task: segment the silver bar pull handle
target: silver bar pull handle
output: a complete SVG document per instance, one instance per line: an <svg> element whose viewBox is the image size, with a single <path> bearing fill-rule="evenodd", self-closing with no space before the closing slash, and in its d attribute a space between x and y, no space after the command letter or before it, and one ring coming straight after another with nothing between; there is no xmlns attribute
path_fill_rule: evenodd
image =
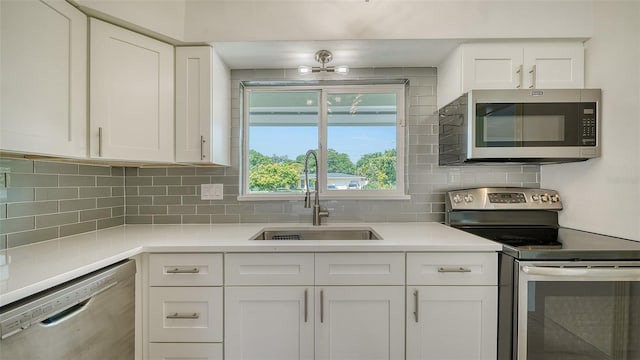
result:
<svg viewBox="0 0 640 360"><path fill-rule="evenodd" d="M518 82L516 86L518 89L522 87L523 75L523 65L521 64L516 71L517 79L518 77Z"/></svg>
<svg viewBox="0 0 640 360"><path fill-rule="evenodd" d="M419 321L419 294L418 290L415 290L413 294L414 296L414 307L415 309L413 313L414 315L415 322L418 323Z"/></svg>
<svg viewBox="0 0 640 360"><path fill-rule="evenodd" d="M324 317L324 299L323 290L321 290L320 293L320 322L323 323Z"/></svg>
<svg viewBox="0 0 640 360"><path fill-rule="evenodd" d="M617 281L637 281L640 277L640 268L636 267L622 267L592 268L588 267L568 268L555 267L533 266L524 265L520 268L525 274L535 276L542 276L565 277L569 278L574 277L587 277L600 280L605 279L609 279Z"/></svg>
<svg viewBox="0 0 640 360"><path fill-rule="evenodd" d="M102 127L99 127L98 130L98 138L99 136L98 143L98 156L100 157L104 156L102 155L103 149L102 151L103 145L103 131Z"/></svg>
<svg viewBox="0 0 640 360"><path fill-rule="evenodd" d="M531 85L528 87L531 88L536 88L536 65L534 64L529 72L530 75L531 73Z"/></svg>
<svg viewBox="0 0 640 360"><path fill-rule="evenodd" d="M450 272L459 273L464 273L471 272L471 269L460 266L453 266L445 267L443 266L438 268L438 272L441 273L452 273Z"/></svg>
<svg viewBox="0 0 640 360"><path fill-rule="evenodd" d="M182 268L174 267L176 268L166 270L166 273L169 274L196 274L200 272L199 268L190 268L184 269L186 268Z"/></svg>
<svg viewBox="0 0 640 360"><path fill-rule="evenodd" d="M308 289L305 289L304 294L304 321L305 323L308 322Z"/></svg>
<svg viewBox="0 0 640 360"><path fill-rule="evenodd" d="M200 315L199 313L179 313L175 312L177 313L173 313L166 315L166 319L199 319Z"/></svg>
<svg viewBox="0 0 640 360"><path fill-rule="evenodd" d="M201 160L204 160L206 156L205 156L203 147L206 141L204 138L205 137L201 135L200 138L200 144Z"/></svg>

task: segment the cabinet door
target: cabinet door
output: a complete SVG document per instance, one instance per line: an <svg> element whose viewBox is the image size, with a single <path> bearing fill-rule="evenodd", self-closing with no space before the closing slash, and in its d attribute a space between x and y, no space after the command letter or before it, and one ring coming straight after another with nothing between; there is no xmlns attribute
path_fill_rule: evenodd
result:
<svg viewBox="0 0 640 360"><path fill-rule="evenodd" d="M584 49L582 43L563 43L554 45L529 47L525 48L524 55L524 61L525 79L524 84L525 88L551 89L578 88L584 88Z"/></svg>
<svg viewBox="0 0 640 360"><path fill-rule="evenodd" d="M367 360L386 359L390 360L404 359L404 286L352 286L346 287L329 286L316 288L316 360L332 359Z"/></svg>
<svg viewBox="0 0 640 360"><path fill-rule="evenodd" d="M229 165L229 131L230 127L229 70L209 46L176 47L176 161L192 163L213 163L221 165Z"/></svg>
<svg viewBox="0 0 640 360"><path fill-rule="evenodd" d="M174 162L174 51L171 45L95 19L91 19L90 84L90 131L89 136L91 157L99 157L108 159Z"/></svg>
<svg viewBox="0 0 640 360"><path fill-rule="evenodd" d="M462 73L462 93L466 92L472 89L509 89L522 87L522 80L524 75L521 68L523 61L523 50L521 46L503 45L473 44L468 44L463 50Z"/></svg>
<svg viewBox="0 0 640 360"><path fill-rule="evenodd" d="M314 359L313 347L314 341L314 331L313 300L312 287L225 287L225 359L230 360L283 360Z"/></svg>
<svg viewBox="0 0 640 360"><path fill-rule="evenodd" d="M407 287L407 359L434 360L448 359L455 360L467 360L472 359L495 360L497 352L497 290L495 286L422 286L422 287Z"/></svg>
<svg viewBox="0 0 640 360"><path fill-rule="evenodd" d="M86 110L87 44L86 37L87 17L65 1L0 1L0 49L0 84L0 150L25 153L77 157L86 157Z"/></svg>

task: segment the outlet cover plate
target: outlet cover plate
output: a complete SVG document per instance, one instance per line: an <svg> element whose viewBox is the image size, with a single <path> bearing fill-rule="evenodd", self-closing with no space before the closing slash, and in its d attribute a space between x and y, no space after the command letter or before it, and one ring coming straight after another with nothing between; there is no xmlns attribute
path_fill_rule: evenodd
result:
<svg viewBox="0 0 640 360"><path fill-rule="evenodd" d="M201 184L201 200L223 200L223 184Z"/></svg>

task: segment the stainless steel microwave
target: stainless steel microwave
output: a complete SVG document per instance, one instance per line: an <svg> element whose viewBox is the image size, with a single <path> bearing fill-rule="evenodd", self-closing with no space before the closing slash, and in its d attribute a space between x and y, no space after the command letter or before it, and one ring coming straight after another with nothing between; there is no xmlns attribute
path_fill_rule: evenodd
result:
<svg viewBox="0 0 640 360"><path fill-rule="evenodd" d="M601 89L571 89L531 90L519 89L517 90L472 90L445 106L439 110L439 165L459 165L475 163L513 162L518 163L554 163L586 160L600 156Z"/></svg>

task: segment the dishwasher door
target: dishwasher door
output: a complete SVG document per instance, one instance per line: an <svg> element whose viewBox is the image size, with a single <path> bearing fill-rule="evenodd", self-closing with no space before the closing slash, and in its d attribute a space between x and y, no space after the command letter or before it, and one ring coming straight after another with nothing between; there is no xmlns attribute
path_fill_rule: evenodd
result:
<svg viewBox="0 0 640 360"><path fill-rule="evenodd" d="M0 308L0 360L50 359L78 360L83 359L134 359L135 297L135 260L126 260L12 304Z"/></svg>

